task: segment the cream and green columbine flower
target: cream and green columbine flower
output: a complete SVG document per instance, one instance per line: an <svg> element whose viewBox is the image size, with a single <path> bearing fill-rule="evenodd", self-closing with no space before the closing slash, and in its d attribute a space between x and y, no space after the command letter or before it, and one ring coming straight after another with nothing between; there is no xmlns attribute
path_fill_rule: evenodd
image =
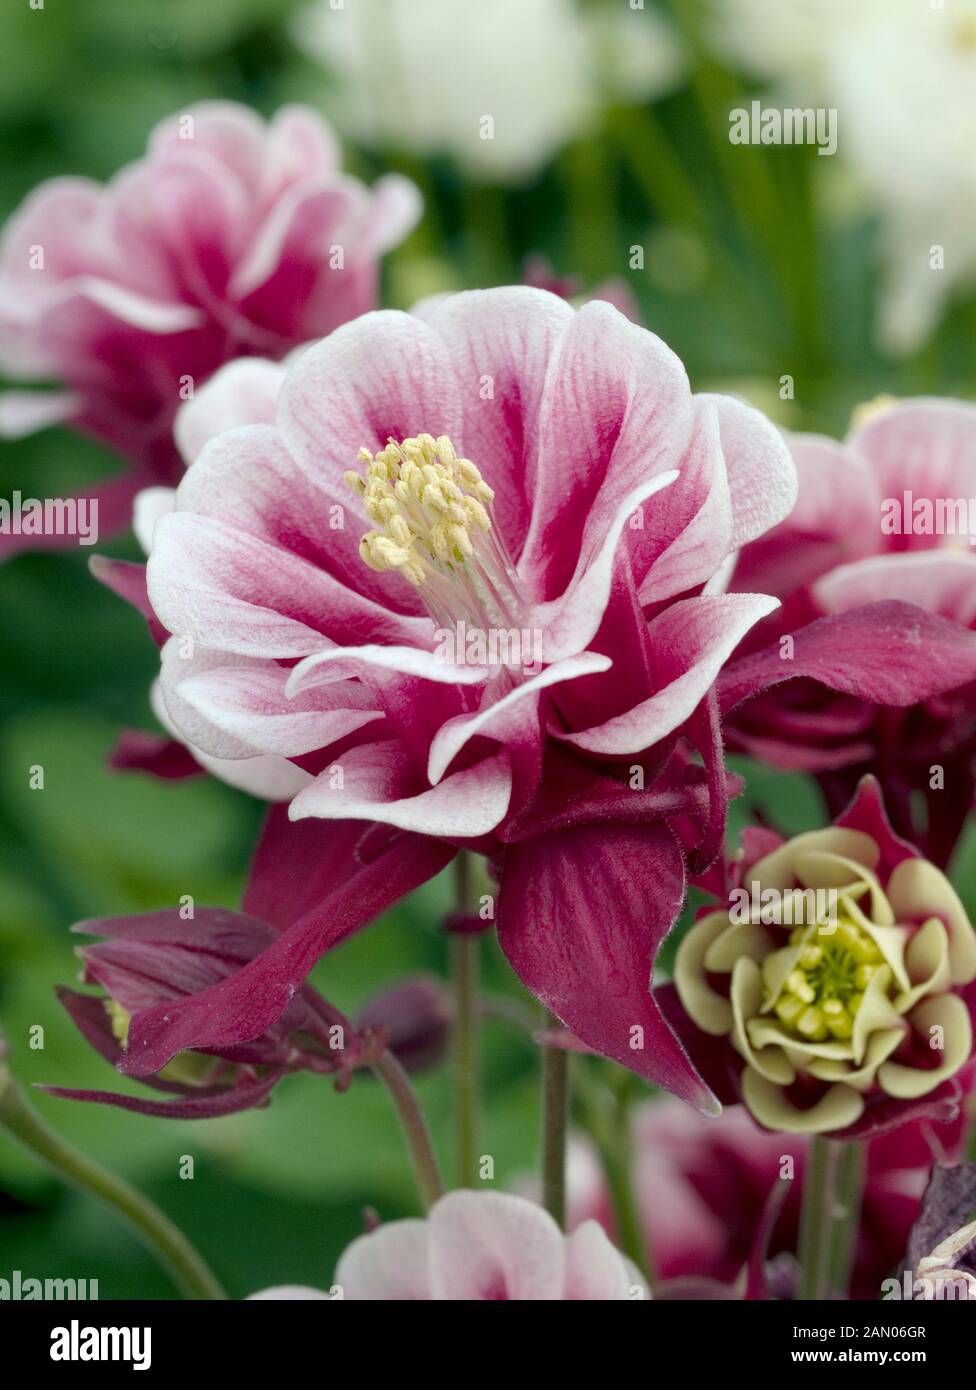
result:
<svg viewBox="0 0 976 1390"><path fill-rule="evenodd" d="M700 917L682 942L676 959L675 984L682 1006L699 1031L728 1040L735 1055L740 1097L758 1122L773 1130L819 1133L869 1133L908 1117L920 1102L941 1105L952 1095L952 1081L973 1053L973 1026L964 988L976 980L976 937L959 897L943 874L893 835L886 822L876 784L866 778L853 805L836 825L782 842L739 871L754 906L744 914L724 908Z"/></svg>

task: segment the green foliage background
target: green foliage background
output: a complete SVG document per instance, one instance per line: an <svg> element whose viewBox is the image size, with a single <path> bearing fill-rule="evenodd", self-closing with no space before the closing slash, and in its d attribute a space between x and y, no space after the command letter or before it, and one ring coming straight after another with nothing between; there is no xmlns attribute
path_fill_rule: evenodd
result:
<svg viewBox="0 0 976 1390"><path fill-rule="evenodd" d="M734 388L793 427L843 431L852 405L879 392L973 395L976 305L957 302L933 340L909 362L884 361L871 346L875 229L867 216L840 217L822 203L814 148L735 148L728 145L728 110L753 92L704 53L699 40L701 5L689 0L672 7L694 57L689 83L654 109L611 110L602 126L566 150L534 184L511 191L466 183L449 164L349 152L348 165L366 178L396 166L419 181L429 205L425 221L386 266L386 303L402 308L433 290L513 282L533 251L592 285L611 274L626 277L650 326L683 357L695 388ZM190 892L199 903L236 904L261 816L258 804L206 778L175 784L106 771L105 757L122 725L153 727L146 696L157 660L140 619L88 577L83 555L22 556L0 571L0 1014L20 1080L103 1087L116 1079L80 1041L51 992L77 974L67 927L80 918L161 907ZM389 1104L369 1078L339 1097L325 1080L298 1076L279 1088L269 1110L192 1125L172 1123L39 1097L38 1106L65 1136L139 1185L188 1230L236 1297L270 1282L328 1282L337 1253L360 1229L367 1204L389 1219L415 1209L410 1180ZM140 153L153 123L196 100L218 96L247 101L268 115L286 99L324 104L328 81L292 45L287 27L295 0L47 0L4 0L0 17L0 212L4 217L40 179L69 171L103 178ZM114 1217L63 1187L0 1137L0 1275L99 1278L102 1297L173 1296L167 1279ZM449 903L449 884L438 881L319 965L315 982L340 1006L351 1010L379 987L415 970L445 972L445 947L437 922ZM507 1026L488 1024L484 1036L487 1107L483 1141L502 1185L532 1166L536 1157L536 1074L531 1043ZM49 431L0 452L0 491L57 495L117 466L104 450L61 431ZM739 824L754 808L791 831L817 823L820 798L807 782L742 766L750 788L734 817ZM438 1072L419 1083L444 1159L449 1163L452 1128L448 1077ZM508 969L487 943L486 986L519 995ZM637 241L647 248L647 270L628 270L628 248ZM776 389L784 372L796 380L796 401L780 402ZM958 868L964 891L974 881L968 847ZM44 766L44 791L28 789L28 768ZM177 1177L182 1155L196 1159L192 1183ZM99 548L136 559L131 539ZM29 1029L45 1028L44 1050L28 1048Z"/></svg>

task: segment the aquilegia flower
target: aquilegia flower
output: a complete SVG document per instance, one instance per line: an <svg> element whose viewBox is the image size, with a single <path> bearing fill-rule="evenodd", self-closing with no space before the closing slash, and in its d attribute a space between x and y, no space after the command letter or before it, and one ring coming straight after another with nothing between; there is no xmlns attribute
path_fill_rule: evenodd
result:
<svg viewBox="0 0 976 1390"><path fill-rule="evenodd" d="M217 759L276 754L310 776L288 805L291 822L330 822L328 844L390 843L406 868L426 856L431 873L462 846L489 854L502 872L498 917L501 944L526 984L583 1040L654 1079L666 1079L693 1100L704 1096L647 990L653 957L684 896L680 827L717 850L728 793L708 691L729 651L775 601L761 595L726 595L706 587L730 553L786 514L795 496L792 469L780 436L755 410L725 397L692 395L679 360L656 338L601 302L578 310L542 291L518 288L453 295L412 314L371 313L306 350L288 367L273 423L228 429L205 445L152 531L147 594L157 622L173 636L162 649L161 696L173 725L192 746ZM329 904L353 867L330 880L310 868L305 840L280 815L273 819L252 878L253 912L284 930L273 946L237 978L173 1010L151 1010L133 1020L128 1066L157 1068L182 1048L266 1026L321 952L369 917L336 916ZM703 749L707 769L691 768L681 736ZM286 908L300 881L303 919Z"/></svg>
<svg viewBox="0 0 976 1390"><path fill-rule="evenodd" d="M125 1055L131 1015L156 1004L165 1008L234 974L269 945L275 934L271 927L251 917L219 909L197 908L192 920L184 920L179 910L172 909L131 917L99 919L78 924L73 930L107 939L77 949L83 965L83 982L101 987L100 995L59 988L58 997L88 1043L115 1067ZM150 1115L182 1119L209 1118L265 1104L274 1086L289 1072L305 1070L347 1078L354 1068L372 1061L386 1043L382 1026L356 1028L306 983L298 990L278 1019L262 1033L239 1045L218 1050L183 1052L154 1074L139 1075L144 1084L175 1098L167 1100L52 1086L41 1088L64 1098L104 1103Z"/></svg>
<svg viewBox="0 0 976 1390"><path fill-rule="evenodd" d="M347 0L340 8L321 0L299 13L296 34L303 47L326 67L336 83L333 116L349 136L374 146L404 148L420 156L451 155L471 177L514 183L530 177L567 142L588 130L608 103L639 103L673 90L684 73L683 53L673 30L655 10L620 6L593 9L574 0L495 0L490 4L462 7L453 0ZM383 72L383 99L377 99L376 73Z"/></svg>
<svg viewBox="0 0 976 1390"><path fill-rule="evenodd" d="M244 106L210 101L169 118L152 132L147 154L103 186L81 178L53 178L34 191L7 224L0 249L0 361L6 374L25 381L59 380L65 390L49 394L19 391L0 399L0 428L11 434L63 419L104 441L134 463L134 472L91 493L100 501L100 533L128 523L133 494L149 482L174 483L182 470L171 436L177 406L228 359L255 353L274 358L375 306L378 258L410 229L420 210L414 185L395 175L380 180L372 190L342 172L333 134L313 112L301 107L283 107L268 125Z"/></svg>
<svg viewBox="0 0 976 1390"><path fill-rule="evenodd" d="M774 649L767 670L786 681L733 711L726 732L731 745L782 767L816 772L834 815L848 802L861 776L870 771L880 779L893 825L938 864L947 863L971 807L976 783L976 478L976 406L953 400L921 399L869 406L844 443L811 434L788 438L801 483L797 506L783 523L742 550L731 587L772 593L783 601L782 609L747 638L746 649L780 634L795 637L795 652ZM819 649L823 667L838 669L850 651L856 658L851 680L834 691L809 680L789 680L808 644ZM863 674L875 651L889 666L889 695L864 695ZM917 609L870 631L868 606L895 599ZM912 665L922 699L906 702L905 680ZM924 797L925 813L921 818L912 804ZM734 662L727 679L735 685L738 665Z"/></svg>
<svg viewBox="0 0 976 1390"><path fill-rule="evenodd" d="M739 1099L768 1130L853 1137L879 1133L916 1116L953 1114L962 1089L955 1079L973 1052L972 1012L976 1005L976 938L961 901L943 874L891 831L875 781L865 778L851 807L828 829L809 832L783 842L769 832L753 835L744 847L728 902L700 917L681 942L675 962L674 987L681 1007L698 1032L685 1034L692 1057L722 1093Z"/></svg>
<svg viewBox="0 0 976 1390"><path fill-rule="evenodd" d="M437 1201L425 1220L409 1219L387 1223L354 1241L339 1259L332 1287L334 1299L389 1301L618 1301L648 1297L646 1283L639 1271L612 1246L602 1228L592 1220L565 1237L551 1217L533 1202L503 1193L455 1191ZM331 1296L313 1288L281 1286L250 1296L254 1299L323 1299Z"/></svg>

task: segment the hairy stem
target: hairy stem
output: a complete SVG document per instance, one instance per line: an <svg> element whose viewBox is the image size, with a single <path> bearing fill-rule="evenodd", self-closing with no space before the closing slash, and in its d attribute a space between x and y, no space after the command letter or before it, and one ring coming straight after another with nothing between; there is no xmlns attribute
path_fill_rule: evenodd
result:
<svg viewBox="0 0 976 1390"><path fill-rule="evenodd" d="M4 1065L0 1062L0 1124L29 1151L47 1164L66 1182L106 1203L127 1223L188 1298L204 1300L226 1300L227 1295L215 1276L181 1230L153 1203L122 1179L73 1148L51 1129L29 1102Z"/></svg>
<svg viewBox="0 0 976 1390"><path fill-rule="evenodd" d="M405 1070L392 1052L386 1051L372 1065L373 1072L384 1084L394 1104L411 1158L422 1203L426 1210L444 1194L444 1186L430 1131L416 1095Z"/></svg>

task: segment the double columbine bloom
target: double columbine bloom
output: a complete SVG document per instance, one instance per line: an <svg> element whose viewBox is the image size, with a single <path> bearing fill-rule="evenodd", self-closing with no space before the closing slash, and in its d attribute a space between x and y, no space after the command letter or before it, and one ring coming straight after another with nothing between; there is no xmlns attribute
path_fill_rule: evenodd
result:
<svg viewBox="0 0 976 1390"><path fill-rule="evenodd" d="M976 939L962 904L945 876L890 831L874 782L864 782L854 803L833 827L800 835L751 858L748 851L735 869L755 905L745 915L724 908L701 916L681 943L675 965L675 984L680 1004L701 1033L728 1041L727 1069L738 1095L759 1122L771 1130L851 1136L878 1132L919 1113L945 1117L961 1094L955 1079L972 1054Z"/></svg>
<svg viewBox="0 0 976 1390"><path fill-rule="evenodd" d="M55 393L17 391L0 400L0 430L14 434L63 420L109 444L135 465L133 474L96 489L102 534L129 523L134 492L150 482L173 484L182 470L171 434L176 411L222 364L250 353L275 358L376 306L379 258L408 232L419 214L419 194L409 181L391 174L370 189L342 172L339 148L329 128L308 107L283 107L268 124L247 108L228 102L206 102L169 118L152 132L147 153L104 186L79 178L55 178L36 189L7 223L0 246L0 358L8 375L28 382L58 380L64 389Z"/></svg>
<svg viewBox="0 0 976 1390"><path fill-rule="evenodd" d="M154 621L173 636L163 645L160 693L168 721L206 759L287 761L297 782L285 817L274 816L251 881L257 912L283 933L242 975L173 1010L150 1009L133 1019L130 1066L159 1067L181 1048L267 1024L321 953L384 906L467 847L491 856L502 877L496 913L502 947L528 987L586 1042L702 1104L711 1103L647 990L654 953L684 897L684 839L708 856L719 844L728 792L709 689L735 643L774 603L763 595L725 595L713 578L731 552L787 513L795 495L792 468L780 437L758 413L728 397L692 395L680 363L661 341L600 302L574 309L544 292L521 288L456 295L408 314L370 313L302 353L283 373L272 417L247 402L240 427L226 430L235 369L193 405L192 434L206 440L205 410L212 405L214 430L151 529L147 595ZM539 670L446 663L435 649L437 630L461 620L484 631L509 626L541 633ZM354 877L375 885L347 912L333 910ZM692 765L691 747L703 750L705 769Z"/></svg>

